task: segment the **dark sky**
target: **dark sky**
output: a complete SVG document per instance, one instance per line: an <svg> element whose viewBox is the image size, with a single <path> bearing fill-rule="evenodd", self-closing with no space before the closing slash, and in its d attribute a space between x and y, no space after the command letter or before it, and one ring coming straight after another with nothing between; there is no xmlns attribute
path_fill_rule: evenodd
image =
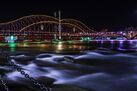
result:
<svg viewBox="0 0 137 91"><path fill-rule="evenodd" d="M62 12L62 18L73 18L79 20L83 22L90 27L94 27L94 29L99 29L107 27L115 27L132 26L130 25L136 26L137 24L137 0L132 1L132 0L90 0L2 0L0 2L0 18L1 22L5 22L8 21L13 20L26 15L39 14L45 14L53 16L54 11L58 11L60 9Z"/></svg>

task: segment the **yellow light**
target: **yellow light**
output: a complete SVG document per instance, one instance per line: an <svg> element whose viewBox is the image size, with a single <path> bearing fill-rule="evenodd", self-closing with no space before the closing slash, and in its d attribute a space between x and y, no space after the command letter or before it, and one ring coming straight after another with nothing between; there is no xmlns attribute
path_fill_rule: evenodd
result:
<svg viewBox="0 0 137 91"><path fill-rule="evenodd" d="M40 44L40 47L45 47L45 44Z"/></svg>
<svg viewBox="0 0 137 91"><path fill-rule="evenodd" d="M62 48L63 50L62 45L58 45L57 48L57 50L62 50Z"/></svg>
<svg viewBox="0 0 137 91"><path fill-rule="evenodd" d="M23 46L26 47L28 46L27 43L23 43Z"/></svg>
<svg viewBox="0 0 137 91"><path fill-rule="evenodd" d="M62 44L62 42L58 42L58 44Z"/></svg>
<svg viewBox="0 0 137 91"><path fill-rule="evenodd" d="M58 42L57 49L58 50L62 50L63 48L62 42Z"/></svg>

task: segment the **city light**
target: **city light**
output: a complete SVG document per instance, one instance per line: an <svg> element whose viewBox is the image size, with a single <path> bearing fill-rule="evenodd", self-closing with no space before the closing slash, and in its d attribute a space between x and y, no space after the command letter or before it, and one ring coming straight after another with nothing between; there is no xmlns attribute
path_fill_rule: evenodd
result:
<svg viewBox="0 0 137 91"><path fill-rule="evenodd" d="M17 41L17 37L16 37L12 35L11 36L7 36L5 37L5 41L9 43L14 43L15 41L16 39Z"/></svg>
<svg viewBox="0 0 137 91"><path fill-rule="evenodd" d="M58 42L57 47L58 52L59 51L63 49L63 45L62 42Z"/></svg>
<svg viewBox="0 0 137 91"><path fill-rule="evenodd" d="M9 43L9 47L13 48L17 46L16 45L15 43Z"/></svg>
<svg viewBox="0 0 137 91"><path fill-rule="evenodd" d="M130 1L123 0L119 1L113 0L83 0L18 0L1 0L0 6L1 11L0 20L1 18L0 27L0 91L136 91L137 89L136 83L137 83L137 43L137 15L134 11L136 10L137 6L137 0Z"/></svg>
<svg viewBox="0 0 137 91"><path fill-rule="evenodd" d="M22 25L18 25L18 29L16 26L14 30L14 36L12 29L6 29L6 26L5 29L10 31L1 32L0 34L6 37L5 38L1 37L1 42L6 42L10 43L15 42L22 42L27 40L29 42L37 43L46 42L44 43L52 41L53 43L57 43L59 41L70 41L68 40L75 41L89 42L92 40L101 40L105 41L114 40L133 40L137 38L137 32L132 30L135 30L137 30L136 28L134 29L133 27L131 28L127 28L126 31L105 31L96 32L96 31L91 29L85 25L85 24L80 21L73 19L61 19L61 14L59 10L59 17L53 17L46 15L32 15L23 17L20 19L15 20L10 22L7 22L12 25L19 23L16 21L24 22L24 20L27 20L28 22L28 24L22 27L20 26ZM32 21L36 18L37 20L38 21ZM6 25L8 23L3 23ZM43 17L41 18L37 18L38 17ZM32 20L30 23L29 21L31 20ZM25 32L25 36L24 38L24 34ZM52 31L50 30L53 29ZM44 22L43 20L44 18ZM8 37L7 35L8 33ZM43 30L45 31L42 31ZM45 40L47 41L44 41Z"/></svg>

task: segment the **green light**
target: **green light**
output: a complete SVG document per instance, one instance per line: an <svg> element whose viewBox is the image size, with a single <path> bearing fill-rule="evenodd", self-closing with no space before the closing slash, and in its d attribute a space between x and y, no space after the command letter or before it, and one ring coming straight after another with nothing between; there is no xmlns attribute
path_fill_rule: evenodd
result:
<svg viewBox="0 0 137 91"><path fill-rule="evenodd" d="M87 41L90 41L92 39L89 37L87 37Z"/></svg>
<svg viewBox="0 0 137 91"><path fill-rule="evenodd" d="M72 43L72 41L67 41L68 43Z"/></svg>
<svg viewBox="0 0 137 91"><path fill-rule="evenodd" d="M9 43L9 47L12 47L10 48L16 47L16 44L14 43Z"/></svg>
<svg viewBox="0 0 137 91"><path fill-rule="evenodd" d="M16 50L15 51L16 45L15 43L9 43L10 50L11 52L15 52Z"/></svg>
<svg viewBox="0 0 137 91"><path fill-rule="evenodd" d="M92 39L89 37L81 37L81 40L84 41L90 41Z"/></svg>
<svg viewBox="0 0 137 91"><path fill-rule="evenodd" d="M15 52L16 51L15 47L11 47L10 50L11 52Z"/></svg>
<svg viewBox="0 0 137 91"><path fill-rule="evenodd" d="M81 37L81 40L84 41L85 41L85 38Z"/></svg>

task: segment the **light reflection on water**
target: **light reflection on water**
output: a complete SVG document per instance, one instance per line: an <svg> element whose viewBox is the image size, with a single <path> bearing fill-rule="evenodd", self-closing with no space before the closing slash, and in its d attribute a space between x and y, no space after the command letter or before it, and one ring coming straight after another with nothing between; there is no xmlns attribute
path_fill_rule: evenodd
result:
<svg viewBox="0 0 137 91"><path fill-rule="evenodd" d="M28 47L33 48L37 48L34 50L42 50L40 51L44 50L55 51L59 53L62 51L70 50L70 51L74 50L74 51L89 50L101 47L111 49L109 48L114 49L122 49L129 50L127 49L131 50L135 49L136 51L137 47L137 41L131 40L126 41L122 40L118 41L112 40L110 41L93 41L89 43L84 43L84 44L80 42L76 43L71 42L69 45L69 43L65 43L61 42L51 44L47 43L49 44L33 43L17 43L10 47L12 52L15 51L17 50L15 49L19 49L16 47L22 47L22 49L24 48L25 50L26 46L28 49ZM1 46L7 46L4 44L2 45L0 45Z"/></svg>
<svg viewBox="0 0 137 91"><path fill-rule="evenodd" d="M53 79L51 82L52 85L59 85L59 84L75 86L89 90L98 91L135 91L137 90L137 86L134 84L137 84L137 63L136 58L137 60L137 54L136 50L137 46L137 42L135 41L118 41L120 42L114 41L107 41L101 42L101 41L97 43L96 42L92 42L89 44L84 44L86 45L80 44L71 45L69 44L45 44L40 44L38 45L42 47L38 47L32 48L25 48L21 48L15 47L14 52L7 49L7 51L11 51L11 57L14 58L14 62L23 68L25 72L26 72L37 79L45 78ZM13 85L16 81L16 84L28 84L32 84L25 81L27 80L15 70L13 69L6 69L11 67L4 66L0 66L1 71L3 68L6 75L3 77L8 81L10 81ZM73 61L65 60L64 57L68 57L71 60L75 60ZM36 44L30 44L34 46ZM48 80L44 80L45 83Z"/></svg>

